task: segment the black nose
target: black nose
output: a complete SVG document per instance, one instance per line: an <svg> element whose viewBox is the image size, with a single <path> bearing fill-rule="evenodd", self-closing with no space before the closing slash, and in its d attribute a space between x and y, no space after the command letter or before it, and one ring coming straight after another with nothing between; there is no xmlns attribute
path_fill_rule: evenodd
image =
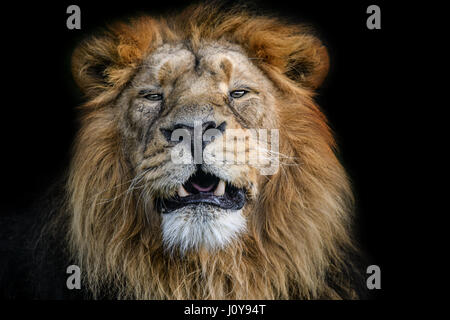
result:
<svg viewBox="0 0 450 320"><path fill-rule="evenodd" d="M201 151L205 148L208 143L212 141L208 137L204 136L205 132L211 129L215 129L222 133L225 131L226 126L226 122L222 122L218 127L214 121L203 122L199 122L199 127L196 132L195 127L181 123L174 125L171 129L160 128L161 132L165 138L168 142L177 143L182 142L185 136L186 136L186 132L180 132L174 135L174 131L178 129L187 130L188 135L191 140L191 149L193 153L196 145L201 147ZM197 139L197 144L193 143ZM201 123L201 130L200 127L200 123Z"/></svg>

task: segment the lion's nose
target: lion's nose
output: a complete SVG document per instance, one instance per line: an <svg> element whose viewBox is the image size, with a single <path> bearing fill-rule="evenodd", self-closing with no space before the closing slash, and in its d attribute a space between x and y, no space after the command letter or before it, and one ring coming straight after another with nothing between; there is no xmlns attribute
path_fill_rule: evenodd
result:
<svg viewBox="0 0 450 320"><path fill-rule="evenodd" d="M201 146L202 151L210 141L215 137L217 132L221 134L225 131L226 126L226 122L222 122L218 127L214 121L203 122L199 121L196 121L193 126L187 124L181 123L175 124L172 128L168 129L161 128L160 130L167 141L172 142L178 143L182 141L187 137L190 138L191 148L193 152L196 146ZM211 129L215 129L208 132L206 132Z"/></svg>

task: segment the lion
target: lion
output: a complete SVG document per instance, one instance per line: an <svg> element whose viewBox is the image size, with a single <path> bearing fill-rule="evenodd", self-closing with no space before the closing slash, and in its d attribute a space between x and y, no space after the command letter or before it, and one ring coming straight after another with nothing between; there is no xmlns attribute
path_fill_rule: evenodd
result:
<svg viewBox="0 0 450 320"><path fill-rule="evenodd" d="M45 225L38 243L48 249L47 237L57 242L68 261L79 266L82 273L83 297L133 299L361 299L361 281L357 263L359 252L353 236L353 197L349 179L336 154L336 144L326 119L314 100L315 93L324 80L329 69L328 50L308 27L285 22L278 17L262 15L237 7L226 10L209 5L193 5L179 13L161 17L143 16L114 24L84 41L75 49L72 60L72 70L75 81L85 96L86 102L80 106L80 128L75 141L73 156L61 200ZM214 152L220 149L220 141L228 141L231 131L247 132L252 129L274 131L279 135L276 152L264 148L265 156L278 156L278 168L269 174L262 174L260 168L247 163L213 161ZM195 151L200 151L200 161L178 163L173 159L174 151L184 150L191 160ZM180 130L201 138L200 145L193 138L173 139ZM227 152L248 154L252 146L236 149ZM214 138L205 141L204 133L214 131Z"/></svg>

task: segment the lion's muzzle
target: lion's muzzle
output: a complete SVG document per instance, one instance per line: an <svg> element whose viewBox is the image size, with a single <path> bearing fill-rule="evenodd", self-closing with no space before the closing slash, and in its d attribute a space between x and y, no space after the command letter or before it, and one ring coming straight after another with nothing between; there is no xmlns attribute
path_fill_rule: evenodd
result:
<svg viewBox="0 0 450 320"><path fill-rule="evenodd" d="M246 201L245 190L241 188L238 188L211 174L204 172L199 166L197 170L184 184L180 186L176 195L168 199L157 198L157 206L162 213L169 213L177 209L190 205L207 204L224 209L233 210L238 210L242 208Z"/></svg>

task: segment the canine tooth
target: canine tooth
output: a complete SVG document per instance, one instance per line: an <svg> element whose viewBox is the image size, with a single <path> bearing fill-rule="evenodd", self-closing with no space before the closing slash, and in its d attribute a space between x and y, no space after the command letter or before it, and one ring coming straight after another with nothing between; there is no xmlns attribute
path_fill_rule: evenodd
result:
<svg viewBox="0 0 450 320"><path fill-rule="evenodd" d="M182 185L181 185L178 190L178 195L181 197L185 197L190 195L190 193L188 193Z"/></svg>
<svg viewBox="0 0 450 320"><path fill-rule="evenodd" d="M214 192L215 197L216 196L220 196L224 195L225 191L225 182L222 180L221 179L217 186Z"/></svg>

